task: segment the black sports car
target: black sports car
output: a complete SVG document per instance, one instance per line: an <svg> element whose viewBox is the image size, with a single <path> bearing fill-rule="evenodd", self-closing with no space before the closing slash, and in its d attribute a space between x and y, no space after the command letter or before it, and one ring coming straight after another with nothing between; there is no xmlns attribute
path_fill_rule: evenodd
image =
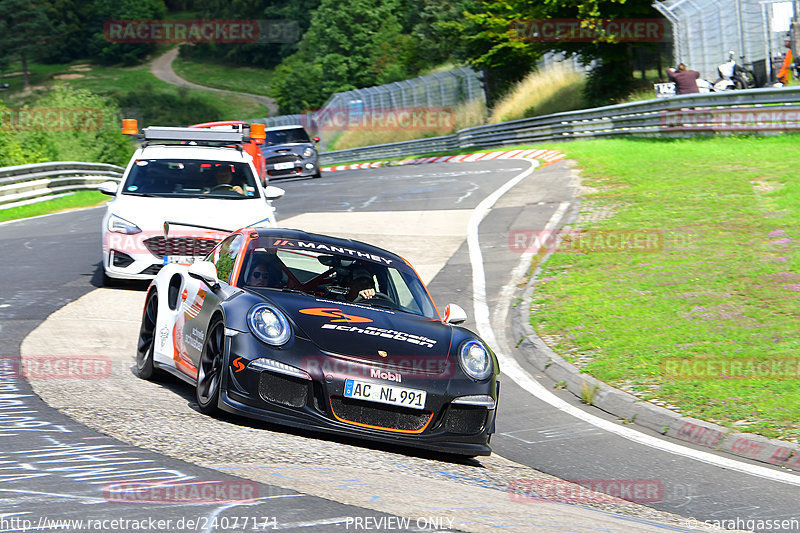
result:
<svg viewBox="0 0 800 533"><path fill-rule="evenodd" d="M141 378L148 379L165 370L196 386L197 403L205 414L223 410L294 427L307 428L471 456L490 454L489 439L493 432L499 387L497 358L483 341L470 331L454 324L465 321L464 310L451 303L442 318L414 269L400 256L361 242L291 230L268 228L246 228L230 234L204 260L190 265L169 264L160 271L148 290L139 338L136 369Z"/></svg>

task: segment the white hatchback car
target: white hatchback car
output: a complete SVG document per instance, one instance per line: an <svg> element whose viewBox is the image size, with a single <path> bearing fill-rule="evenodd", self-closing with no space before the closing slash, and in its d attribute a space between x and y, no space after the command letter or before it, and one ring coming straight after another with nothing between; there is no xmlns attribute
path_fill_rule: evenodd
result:
<svg viewBox="0 0 800 533"><path fill-rule="evenodd" d="M276 227L275 212L272 201L283 196L284 191L276 187L262 185L250 155L242 149L242 143L250 141L237 131L221 131L186 128L149 127L144 129L144 143L133 155L120 182L105 182L98 187L100 191L114 197L109 203L102 224L102 250L104 282L108 283L115 279L152 279L164 265L171 263L190 263L207 255L228 232L244 227ZM127 133L139 132L129 123Z"/></svg>

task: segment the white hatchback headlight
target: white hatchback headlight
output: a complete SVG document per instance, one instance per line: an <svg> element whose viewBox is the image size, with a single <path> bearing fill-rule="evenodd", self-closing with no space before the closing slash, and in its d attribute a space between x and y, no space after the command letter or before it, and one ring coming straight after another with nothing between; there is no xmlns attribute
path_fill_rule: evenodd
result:
<svg viewBox="0 0 800 533"><path fill-rule="evenodd" d="M275 346L279 346L284 344L291 338L291 328L287 319L283 313L273 306L266 304L258 304L251 309L248 314L248 323L251 330L255 336L265 343Z"/></svg>
<svg viewBox="0 0 800 533"><path fill-rule="evenodd" d="M310 147L306 147L303 153L304 157L310 157L314 155L315 153L314 149Z"/></svg>
<svg viewBox="0 0 800 533"><path fill-rule="evenodd" d="M470 340L463 343L460 348L458 360L461 367L464 372L473 379L478 380L482 380L488 378L492 372L492 359L487 349L479 342L475 340Z"/></svg>
<svg viewBox="0 0 800 533"><path fill-rule="evenodd" d="M131 222L116 215L111 215L108 220L107 225L108 231L125 234L136 234L142 231L138 226Z"/></svg>

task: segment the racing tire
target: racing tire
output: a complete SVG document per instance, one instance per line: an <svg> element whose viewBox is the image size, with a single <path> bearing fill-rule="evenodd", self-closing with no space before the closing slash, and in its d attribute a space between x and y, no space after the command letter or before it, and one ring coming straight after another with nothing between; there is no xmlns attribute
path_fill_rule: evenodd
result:
<svg viewBox="0 0 800 533"><path fill-rule="evenodd" d="M224 345L225 341L224 332L225 327L223 320L219 317L215 317L209 327L204 343L198 367L196 398L200 411L208 415L215 415L221 413L218 407L224 356Z"/></svg>
<svg viewBox="0 0 800 533"><path fill-rule="evenodd" d="M317 171L312 177L312 178L317 179L322 177L321 171Z"/></svg>
<svg viewBox="0 0 800 533"><path fill-rule="evenodd" d="M154 291L148 298L143 315L138 340L136 360L136 373L139 378L147 380L151 380L158 375L158 371L154 366L153 360L158 310L158 294Z"/></svg>

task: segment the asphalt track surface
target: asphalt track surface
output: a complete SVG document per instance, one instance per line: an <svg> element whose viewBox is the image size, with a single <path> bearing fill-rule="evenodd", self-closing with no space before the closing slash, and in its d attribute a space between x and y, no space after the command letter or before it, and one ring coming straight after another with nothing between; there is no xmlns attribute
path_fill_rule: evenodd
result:
<svg viewBox="0 0 800 533"><path fill-rule="evenodd" d="M798 519L800 489L796 486L723 469L637 444L560 412L503 377L497 432L492 442L496 454L567 480L655 480L663 489L657 501L646 504L651 507L699 520ZM97 485L124 480L124 469L151 469L157 475L216 481L238 479L118 442L84 427L43 404L22 380L2 380L4 414L23 412L28 424L12 416L0 417L0 489L15 495L0 513L24 518L36 501L36 516L78 517L105 505L108 517L157 517L164 518L208 517L222 507L109 504L97 497ZM0 338L6 356L18 355L22 339L54 311L99 286L99 222L103 210L94 209L0 226L0 237L5 259L0 266ZM279 181L288 192L278 205L280 219L311 213L440 211L454 206L467 211L525 166L518 161L429 165L422 167L386 168L329 174L322 180ZM479 226L490 308L496 307L498 297L519 257L508 245L508 234L515 229L542 229L565 201L576 212L575 184L562 163L541 169L502 198ZM315 530L343 530L342 516L388 516L377 512L262 484L258 490L264 511L248 507L248 516L275 516L282 524L316 523ZM436 303L456 302L472 314L471 268L466 243L459 244L428 285ZM93 456L99 465L113 457L116 470L106 473L69 468L75 458ZM237 516L237 509L223 509L220 516ZM581 405L565 391L560 397L575 405ZM593 414L613 421L612 417L589 407ZM535 377L535 370L520 362ZM15 530L1 524L0 531ZM324 524L326 518L340 522Z"/></svg>

